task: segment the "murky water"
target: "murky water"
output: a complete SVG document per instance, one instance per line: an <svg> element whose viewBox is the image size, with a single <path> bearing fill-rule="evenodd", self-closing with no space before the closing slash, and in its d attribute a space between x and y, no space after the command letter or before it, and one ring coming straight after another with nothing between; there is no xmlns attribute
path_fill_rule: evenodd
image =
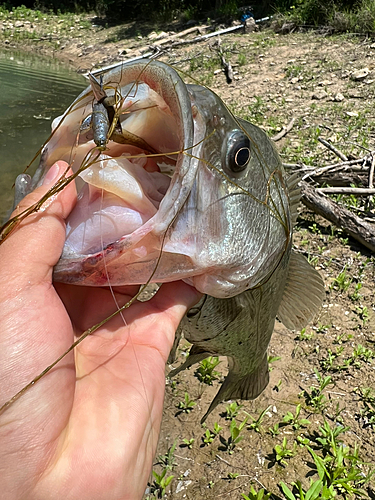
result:
<svg viewBox="0 0 375 500"><path fill-rule="evenodd" d="M21 173L50 134L52 119L61 114L81 91L87 86L87 80L59 62L20 52L0 51L0 150L1 154L0 167L0 222L4 220L12 205L13 199L12 185L17 175ZM32 171L37 167L36 162Z"/></svg>

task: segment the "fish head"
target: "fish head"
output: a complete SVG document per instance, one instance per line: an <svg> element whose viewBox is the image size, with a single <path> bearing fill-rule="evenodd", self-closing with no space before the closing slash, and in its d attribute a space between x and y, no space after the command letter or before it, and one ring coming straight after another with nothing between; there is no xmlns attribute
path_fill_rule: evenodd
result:
<svg viewBox="0 0 375 500"><path fill-rule="evenodd" d="M95 97L90 87L80 95L63 116L53 122L53 134L44 149L35 182L40 182L48 169L56 160L63 159L78 173L79 191L77 203L67 220L66 239L62 255L54 271L55 281L93 286L138 284L184 280L203 293L222 298L234 296L265 281L273 272L290 246L291 228L288 194L281 162L272 143L261 129L243 120L235 118L215 93L200 85L186 85L174 69L160 62L143 61L123 65L105 74L101 85L107 96L115 102L114 107L124 142L108 139L105 149L97 147L90 132L81 127L92 112Z"/></svg>

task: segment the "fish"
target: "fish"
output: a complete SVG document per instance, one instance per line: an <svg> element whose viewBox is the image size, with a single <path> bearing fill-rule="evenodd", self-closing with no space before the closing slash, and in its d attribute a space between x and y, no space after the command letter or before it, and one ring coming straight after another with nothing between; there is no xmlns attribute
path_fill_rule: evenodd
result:
<svg viewBox="0 0 375 500"><path fill-rule="evenodd" d="M287 175L273 143L264 131L253 124L233 115L214 92L203 86L185 83L176 70L160 61L141 60L122 64L102 74L100 83L92 77L90 85L52 125L53 132L42 152L39 166L28 188L32 189L41 183L46 173L56 160L65 160L78 174L79 193L77 204L66 221L66 239L61 257L54 270L54 281L87 286L111 286L169 282L183 280L204 294L199 303L189 311L180 325L170 359L172 363L182 333L192 345L186 361L168 374L172 376L209 356L227 356L228 374L202 420L221 402L236 399L256 399L267 386L269 379L267 350L277 317L288 329L301 329L311 320L320 308L324 295L324 284L320 275L303 256L292 249L292 236L299 200L298 177ZM108 120L103 137L94 123ZM100 107L100 121L95 114Z"/></svg>

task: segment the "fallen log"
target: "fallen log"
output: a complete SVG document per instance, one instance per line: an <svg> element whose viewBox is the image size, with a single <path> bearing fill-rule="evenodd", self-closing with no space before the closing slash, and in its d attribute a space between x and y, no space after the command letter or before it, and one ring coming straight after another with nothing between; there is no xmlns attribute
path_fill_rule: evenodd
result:
<svg viewBox="0 0 375 500"><path fill-rule="evenodd" d="M366 222L350 211L341 206L315 189L306 182L300 181L301 191L301 200L306 207L328 220L343 230L349 235L355 239L360 243L375 253L375 225Z"/></svg>

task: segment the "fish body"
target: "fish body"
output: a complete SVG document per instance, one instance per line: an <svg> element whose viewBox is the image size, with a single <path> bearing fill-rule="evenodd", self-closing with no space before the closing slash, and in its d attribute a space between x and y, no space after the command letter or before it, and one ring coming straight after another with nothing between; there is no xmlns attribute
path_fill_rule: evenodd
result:
<svg viewBox="0 0 375 500"><path fill-rule="evenodd" d="M232 115L218 96L205 87L185 84L174 69L159 62L142 61L123 65L103 75L101 91L115 103L116 125L125 138L123 142L107 138L106 149L93 161L88 160L95 146L92 134L81 126L99 103L90 87L79 96L63 117L56 119L53 125L56 130L44 149L34 185L40 182L48 168L57 160L67 160L74 169L80 169L81 189L76 206L67 221L67 234L63 253L54 273L55 280L89 286L143 284L151 281L160 283L182 279L194 286L205 295L200 303L188 313L181 326L185 336L193 345L189 358L175 373L210 355L228 356L229 374L208 411L221 401L235 398L254 399L268 383L267 349L277 315L289 328L301 328L310 320L321 304L324 288L321 278L304 258L292 252L292 230L298 199L296 179L288 179L272 142L261 129Z"/></svg>

